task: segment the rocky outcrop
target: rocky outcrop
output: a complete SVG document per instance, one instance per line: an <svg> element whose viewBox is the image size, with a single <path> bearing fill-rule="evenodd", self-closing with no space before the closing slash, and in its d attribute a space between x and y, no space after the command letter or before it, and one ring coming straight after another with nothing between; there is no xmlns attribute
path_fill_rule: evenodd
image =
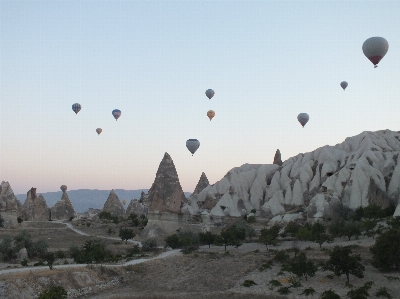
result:
<svg viewBox="0 0 400 299"><path fill-rule="evenodd" d="M4 181L0 185L0 213L4 221L4 228L12 228L18 225L17 217L21 215L22 211L21 210L21 203L17 200L9 183Z"/></svg>
<svg viewBox="0 0 400 299"><path fill-rule="evenodd" d="M110 212L113 216L124 217L125 215L125 211L122 204L114 190L111 190L111 191L104 205L103 210L105 212Z"/></svg>
<svg viewBox="0 0 400 299"><path fill-rule="evenodd" d="M281 166L277 164L267 165L257 165L245 164L230 171L219 181L212 186L208 186L196 195L190 196L185 212L192 215L229 216L239 217L249 213L252 209L256 209L256 216L272 217L302 210L304 217L313 218L329 218L335 205L342 204L352 209L374 203L379 204L382 208L399 204L400 192L400 132L385 130L374 132L364 132L356 136L348 138L342 143L334 146L325 146L308 153L302 153L285 161ZM400 214L400 208L395 212Z"/></svg>
<svg viewBox="0 0 400 299"><path fill-rule="evenodd" d="M180 213L181 206L187 201L179 181L178 175L172 159L168 153L165 154L159 166L154 182L151 187L148 194L149 206L149 213L160 213L165 212L176 213Z"/></svg>
<svg viewBox="0 0 400 299"><path fill-rule="evenodd" d="M181 208L187 201L179 181L178 175L172 159L168 153L165 154L160 164L153 184L149 191L148 196L149 207L148 212L148 217L149 221L144 229L141 233L142 237L152 237L173 232L180 228Z"/></svg>
<svg viewBox="0 0 400 299"><path fill-rule="evenodd" d="M36 188L31 188L27 193L27 197L23 205L23 216L24 220L29 221L46 221L50 219L50 211L44 198L42 195L36 196Z"/></svg>
<svg viewBox="0 0 400 299"><path fill-rule="evenodd" d="M277 149L277 150L274 157L273 164L275 164L281 166L282 166L283 163L281 159L281 154L279 149Z"/></svg>
<svg viewBox="0 0 400 299"><path fill-rule="evenodd" d="M126 215L128 216L132 213L136 214L137 216L146 215L147 215L148 211L148 196L146 193L142 192L139 200L135 199L132 199L129 204L126 211Z"/></svg>
<svg viewBox="0 0 400 299"><path fill-rule="evenodd" d="M203 171L202 173L198 183L197 184L192 194L197 194L202 191L202 190L208 186L209 186L209 182L207 177L205 173Z"/></svg>
<svg viewBox="0 0 400 299"><path fill-rule="evenodd" d="M51 219L54 220L60 220L64 219L68 220L72 218L75 218L77 215L68 196L68 195L64 190L63 193L61 197L61 200L57 201L55 205L51 208Z"/></svg>

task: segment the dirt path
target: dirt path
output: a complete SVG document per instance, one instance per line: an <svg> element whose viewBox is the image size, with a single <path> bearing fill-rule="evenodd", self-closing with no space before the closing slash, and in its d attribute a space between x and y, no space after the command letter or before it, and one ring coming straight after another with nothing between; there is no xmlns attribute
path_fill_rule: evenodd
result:
<svg viewBox="0 0 400 299"><path fill-rule="evenodd" d="M145 259L143 258L129 261L122 264L114 265L106 265L104 266L111 267L124 266L138 264L157 259L163 258L180 253L179 250L171 250L162 253L156 257ZM28 267L24 268L10 269L0 270L0 275L12 273L16 273L33 271L44 270L48 269L48 266L41 266L37 267ZM78 229L74 228L71 223L65 222L59 220L53 222L57 223L64 224L70 229L80 235L87 236L93 236L101 238L120 241L122 239L111 237L90 235ZM75 268L86 267L88 264L69 264L67 265L58 265L53 267L54 269ZM132 240L128 240L129 243L141 245L141 242Z"/></svg>

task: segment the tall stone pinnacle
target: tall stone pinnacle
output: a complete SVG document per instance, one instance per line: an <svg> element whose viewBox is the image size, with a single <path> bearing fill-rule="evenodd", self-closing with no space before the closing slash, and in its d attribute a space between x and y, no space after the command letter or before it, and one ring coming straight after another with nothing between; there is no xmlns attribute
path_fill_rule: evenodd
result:
<svg viewBox="0 0 400 299"><path fill-rule="evenodd" d="M281 154L279 149L277 149L277 150L274 157L273 164L278 164L276 165L282 166L283 163L281 159Z"/></svg>
<svg viewBox="0 0 400 299"><path fill-rule="evenodd" d="M204 188L206 188L209 184L208 178L207 178L205 173L203 171L202 173L198 183L197 184L194 191L193 190L193 194L197 194L201 192Z"/></svg>
<svg viewBox="0 0 400 299"><path fill-rule="evenodd" d="M165 153L163 158L160 164L157 172L156 177L148 193L149 209L149 213L169 212L176 213L180 213L180 208L187 200L180 184L177 172L172 159L168 153Z"/></svg>

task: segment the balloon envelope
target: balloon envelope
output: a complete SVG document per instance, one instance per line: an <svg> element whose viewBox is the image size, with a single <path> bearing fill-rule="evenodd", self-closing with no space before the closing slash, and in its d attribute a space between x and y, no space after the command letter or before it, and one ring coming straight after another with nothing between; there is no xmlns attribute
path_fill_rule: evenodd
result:
<svg viewBox="0 0 400 299"><path fill-rule="evenodd" d="M77 114L81 109L81 105L78 103L74 103L72 106L72 110Z"/></svg>
<svg viewBox="0 0 400 299"><path fill-rule="evenodd" d="M102 129L101 128L97 128L96 131L98 134L99 136L102 131Z"/></svg>
<svg viewBox="0 0 400 299"><path fill-rule="evenodd" d="M209 116L210 122L215 115L215 112L213 110L209 110L207 113L208 118Z"/></svg>
<svg viewBox="0 0 400 299"><path fill-rule="evenodd" d="M205 93L208 98L211 99L214 95L215 94L214 90L210 89L207 89Z"/></svg>
<svg viewBox="0 0 400 299"><path fill-rule="evenodd" d="M343 89L344 91L348 85L349 84L345 81L344 81L340 83L340 85Z"/></svg>
<svg viewBox="0 0 400 299"><path fill-rule="evenodd" d="M122 200L123 205L127 204L126 203L126 200Z"/></svg>
<svg viewBox="0 0 400 299"><path fill-rule="evenodd" d="M188 139L186 142L186 146L188 149L192 154L192 155L196 152L200 145L200 142L196 139Z"/></svg>
<svg viewBox="0 0 400 299"><path fill-rule="evenodd" d="M116 120L121 116L121 111L118 109L114 109L112 112L112 114Z"/></svg>
<svg viewBox="0 0 400 299"><path fill-rule="evenodd" d="M376 68L378 66L377 65L380 61L386 54L388 51L389 46L388 42L385 38L381 37L371 37L364 42L362 48L364 55L373 63Z"/></svg>
<svg viewBox="0 0 400 299"><path fill-rule="evenodd" d="M301 125L304 127L309 120L309 115L306 113L300 113L297 118Z"/></svg>

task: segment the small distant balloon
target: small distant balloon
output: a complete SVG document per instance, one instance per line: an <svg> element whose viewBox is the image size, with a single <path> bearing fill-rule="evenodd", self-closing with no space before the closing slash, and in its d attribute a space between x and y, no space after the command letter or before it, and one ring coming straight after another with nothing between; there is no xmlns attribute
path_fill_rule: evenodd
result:
<svg viewBox="0 0 400 299"><path fill-rule="evenodd" d="M81 105L78 103L74 103L72 106L72 110L77 114L81 109Z"/></svg>
<svg viewBox="0 0 400 299"><path fill-rule="evenodd" d="M208 118L209 116L210 122L215 115L215 112L213 110L209 110L207 113Z"/></svg>
<svg viewBox="0 0 400 299"><path fill-rule="evenodd" d="M381 59L385 56L388 51L389 47L388 41L385 38L381 37L371 37L364 42L362 48L364 55L374 64L374 68L376 68Z"/></svg>
<svg viewBox="0 0 400 299"><path fill-rule="evenodd" d="M196 139L188 139L186 142L186 146L188 150L192 153L192 157L195 152L196 152L200 145L200 142Z"/></svg>
<svg viewBox="0 0 400 299"><path fill-rule="evenodd" d="M210 89L207 89L205 93L208 98L211 99L214 95L215 94L214 90Z"/></svg>
<svg viewBox="0 0 400 299"><path fill-rule="evenodd" d="M349 84L345 81L344 81L340 83L340 85L343 89L344 91L348 85Z"/></svg>
<svg viewBox="0 0 400 299"><path fill-rule="evenodd" d="M67 189L67 186L65 185L61 185L60 189L61 189L63 193L65 193Z"/></svg>
<svg viewBox="0 0 400 299"><path fill-rule="evenodd" d="M112 112L112 114L117 121L118 119L121 115L121 111L118 109L114 109Z"/></svg>
<svg viewBox="0 0 400 299"><path fill-rule="evenodd" d="M304 127L309 120L309 115L306 113L300 113L297 117L298 120L303 127L304 129Z"/></svg>
<svg viewBox="0 0 400 299"><path fill-rule="evenodd" d="M102 129L101 128L97 128L96 131L98 134L99 136L102 132Z"/></svg>
<svg viewBox="0 0 400 299"><path fill-rule="evenodd" d="M122 200L123 205L125 205L127 201L126 200Z"/></svg>

